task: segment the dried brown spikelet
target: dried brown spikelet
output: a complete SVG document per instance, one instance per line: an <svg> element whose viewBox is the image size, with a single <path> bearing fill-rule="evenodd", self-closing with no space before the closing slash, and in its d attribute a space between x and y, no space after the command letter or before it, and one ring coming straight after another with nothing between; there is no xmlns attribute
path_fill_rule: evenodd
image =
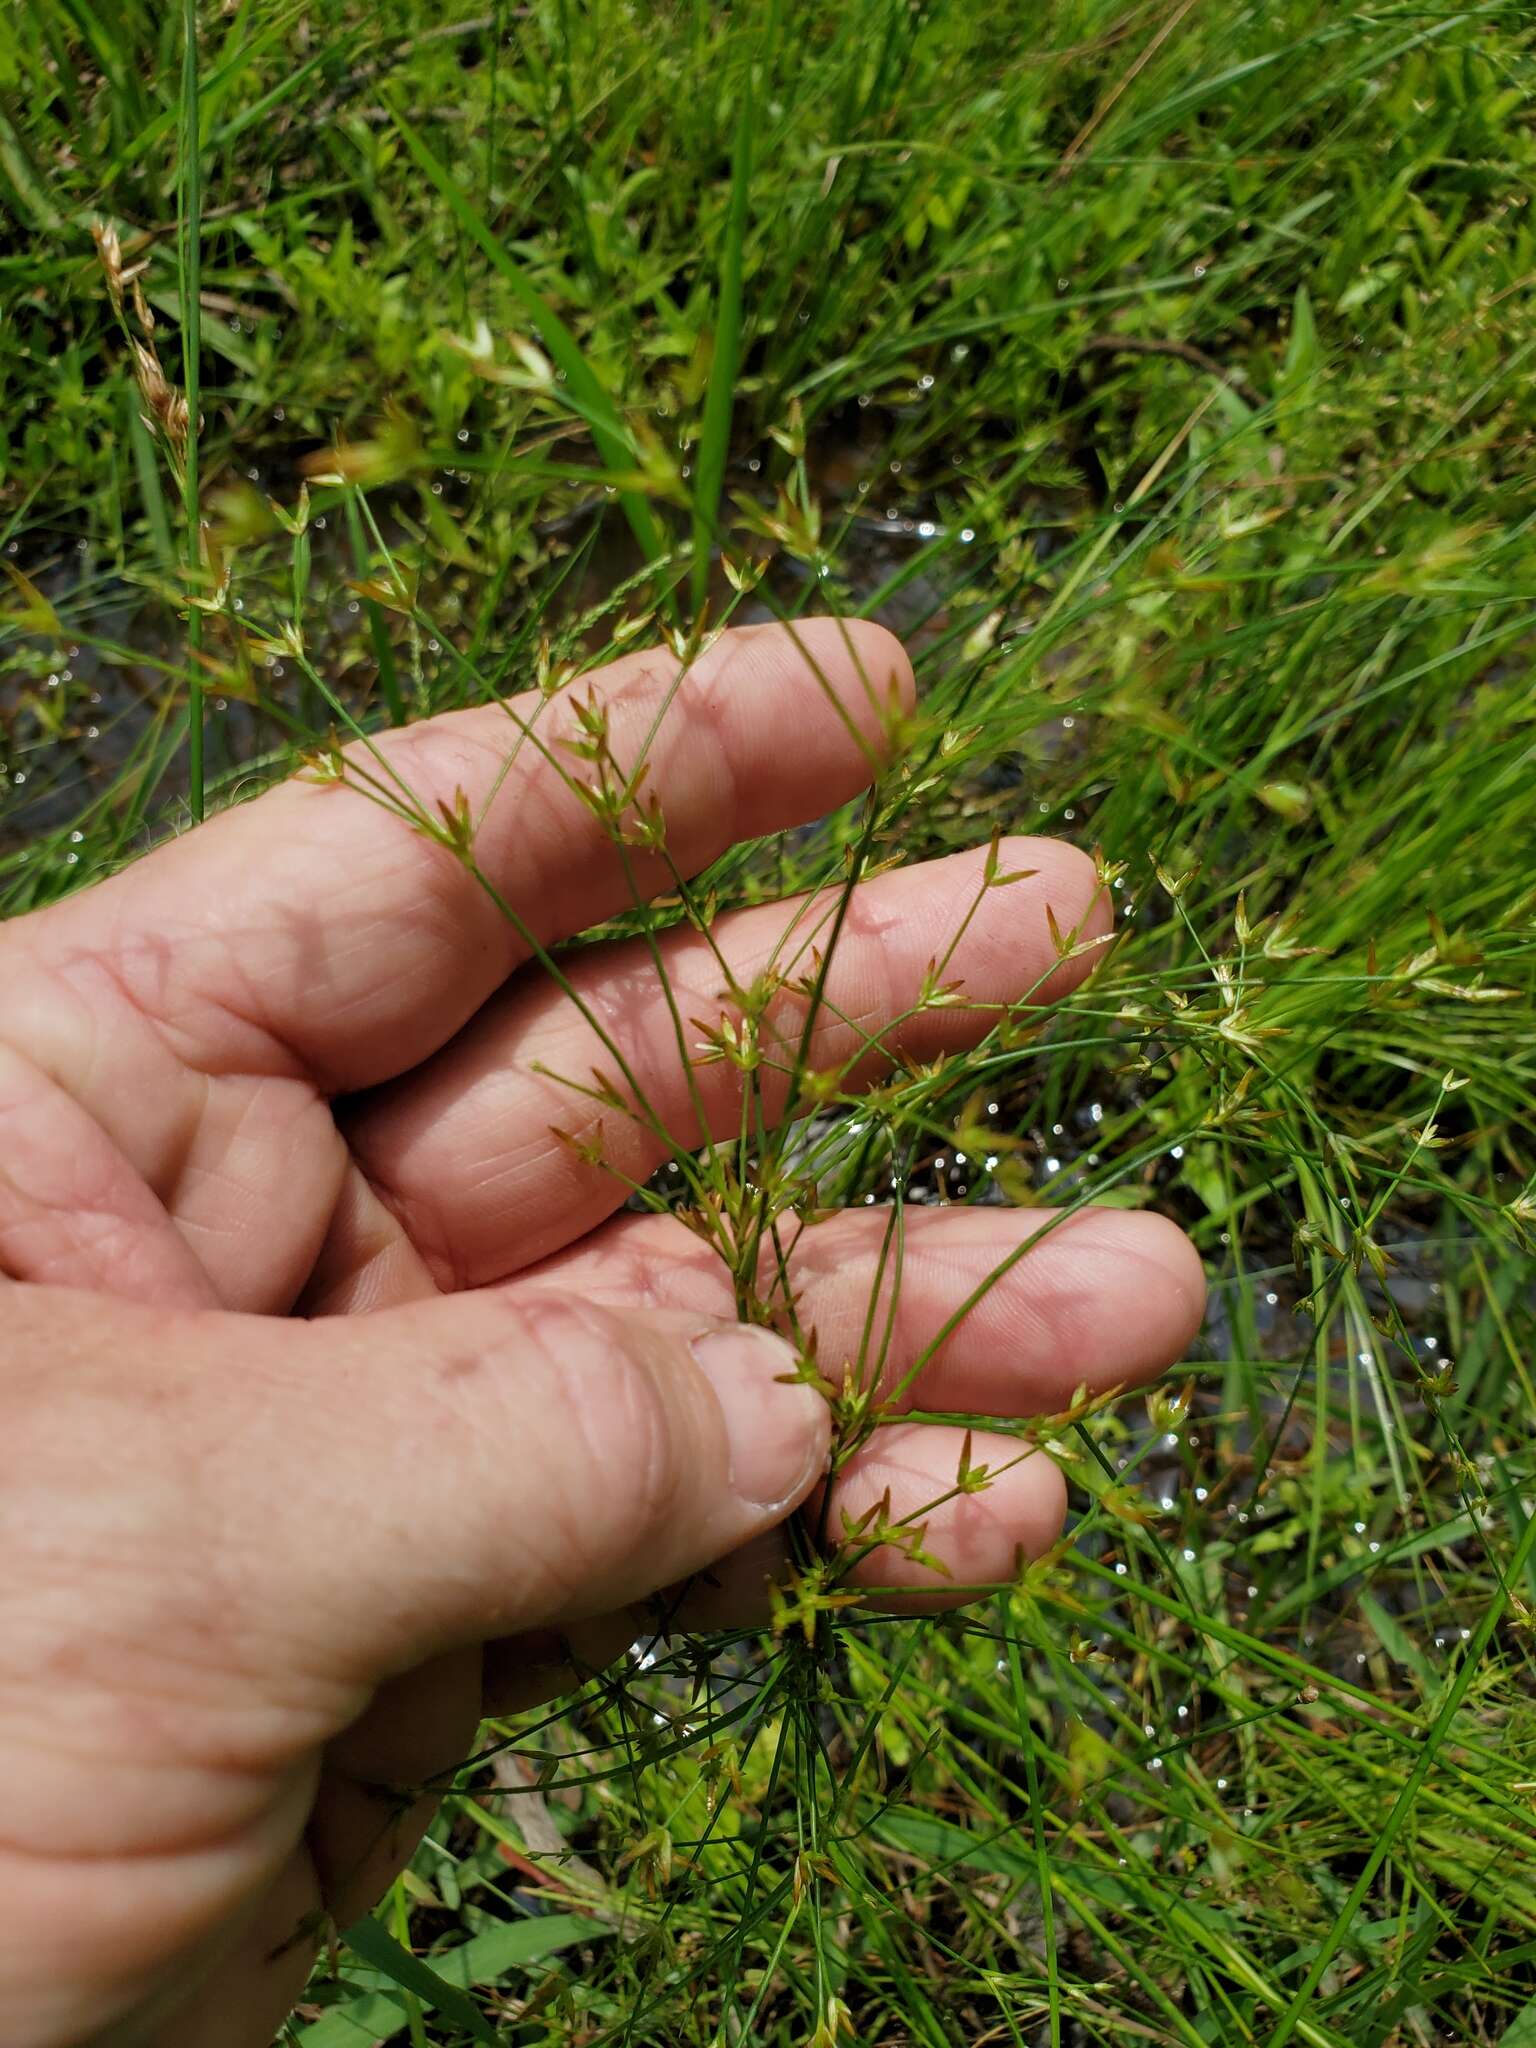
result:
<svg viewBox="0 0 1536 2048"><path fill-rule="evenodd" d="M121 315L123 290L123 264L120 240L114 224L109 221L93 221L91 230L114 309Z"/></svg>
<svg viewBox="0 0 1536 2048"><path fill-rule="evenodd" d="M91 228L114 311L128 330L124 294L143 338L129 330L127 335L133 358L135 378L143 404L145 425L153 432L159 428L179 473L185 466L190 430L190 413L184 396L168 381L154 346L155 318L142 289L139 270L128 271L124 263L119 236L113 222L97 220Z"/></svg>

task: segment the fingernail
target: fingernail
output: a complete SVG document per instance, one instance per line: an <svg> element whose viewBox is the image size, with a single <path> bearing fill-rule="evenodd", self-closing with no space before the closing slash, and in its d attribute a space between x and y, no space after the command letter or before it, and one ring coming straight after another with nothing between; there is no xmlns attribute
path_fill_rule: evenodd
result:
<svg viewBox="0 0 1536 2048"><path fill-rule="evenodd" d="M788 1507L808 1488L825 1457L828 1427L826 1404L815 1389L802 1383L785 1383L784 1376L795 1372L796 1355L789 1345L766 1330L743 1324L706 1333L692 1341L693 1355L710 1380L720 1406L729 1441L731 1485L738 1498L757 1509Z"/></svg>

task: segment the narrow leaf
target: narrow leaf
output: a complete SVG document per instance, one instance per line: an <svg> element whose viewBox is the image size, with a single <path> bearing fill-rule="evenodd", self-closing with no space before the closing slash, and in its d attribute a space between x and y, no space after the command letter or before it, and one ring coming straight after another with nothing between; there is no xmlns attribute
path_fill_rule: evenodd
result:
<svg viewBox="0 0 1536 2048"><path fill-rule="evenodd" d="M733 154L729 206L721 243L713 354L697 461L693 505L692 599L696 612L707 596L709 569L730 442L735 386L740 354L743 256L750 180L754 114L752 69L749 60L744 67Z"/></svg>

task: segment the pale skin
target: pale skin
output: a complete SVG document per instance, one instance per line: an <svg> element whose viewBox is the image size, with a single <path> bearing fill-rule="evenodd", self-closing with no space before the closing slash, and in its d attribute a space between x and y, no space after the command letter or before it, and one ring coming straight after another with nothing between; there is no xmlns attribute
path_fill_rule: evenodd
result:
<svg viewBox="0 0 1536 2048"><path fill-rule="evenodd" d="M726 1271L679 1222L620 1212L625 1186L551 1134L591 1131L599 1110L550 1077L609 1065L594 1017L671 1128L698 1142L736 1130L739 1078L726 1062L699 1066L702 1130L651 961L639 946L584 949L568 966L589 1016L546 973L460 859L351 789L294 781L167 845L114 878L0 932L0 1269L10 1281L0 1343L0 2004L10 2048L264 2048L304 1984L324 1913L344 1925L369 1907L411 1853L433 1801L393 1807L379 1789L423 1786L469 1754L482 1715L556 1695L647 1627L648 1597L692 1580L679 1623L753 1623L786 1556L785 1520L822 1480L828 1411L780 1339L738 1328ZM674 859L695 872L734 841L808 821L858 792L888 746L888 691L911 698L906 657L878 627L825 623L724 634L678 682L672 656L629 656L596 676L621 758L662 718L649 757ZM1091 939L1110 925L1089 858L1064 844L1028 840L1003 853L1030 877L985 894L948 968L968 1002L909 1016L929 961L976 898L984 851L884 874L862 885L832 964L818 1062L934 1057L979 1038L1004 1003L1051 1000L1091 969L1092 948L1059 962L1047 915ZM1200 1264L1174 1226L1147 1213L1089 1209L1039 1239L936 1352L908 1406L1009 1418L1056 1411L1079 1389L1134 1385L1180 1356L1202 1313ZM539 944L551 946L625 906L631 889L612 845L539 748L524 747L498 789L513 730L495 705L405 729L380 743L427 810L463 789L481 820L475 859ZM1065 1487L1051 1458L977 1431L972 1454L996 1479L924 1517L948 1580L888 1550L863 1559L860 1580L929 1606L1002 1581L1058 1537ZM898 1382L959 1305L1042 1220L1039 1210L913 1211L887 1379ZM856 1350L885 1220L867 1209L817 1223L798 1241L792 1279L824 1364ZM830 1525L889 1494L898 1518L954 1492L957 1431L900 1421L880 1430L836 1480ZM721 917L716 939L745 985L798 913L773 904ZM668 976L718 1012L720 967L686 926L666 940ZM606 1117L604 1146L639 1181L663 1156L642 1123ZM557 700L538 728L553 745L571 707Z"/></svg>

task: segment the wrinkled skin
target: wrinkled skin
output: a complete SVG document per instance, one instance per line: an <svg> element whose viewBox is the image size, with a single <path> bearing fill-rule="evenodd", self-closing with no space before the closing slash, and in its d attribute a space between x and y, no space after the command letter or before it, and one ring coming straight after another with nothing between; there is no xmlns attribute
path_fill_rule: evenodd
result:
<svg viewBox="0 0 1536 2048"><path fill-rule="evenodd" d="M516 729L495 705L389 734L381 753L428 813L463 789L482 818L475 857L514 921L450 851L354 789L293 781L0 935L0 1268L9 1278L0 1463L0 2003L11 2048L99 2042L263 2048L304 1983L323 1910L344 1924L375 1900L417 1841L432 1800L399 1798L466 1756L483 1712L554 1695L644 1627L642 1602L703 1572L679 1624L751 1623L784 1556L783 1520L822 1479L828 1415L774 1337L738 1331L724 1269L678 1222L620 1212L625 1187L552 1134L561 1125L641 1181L663 1156L651 1130L556 1080L614 1068L596 1023L670 1128L697 1142L736 1130L739 1078L728 1062L700 1064L691 1096L653 962L642 944L608 945L569 956L580 1006L529 958L526 936L551 945L624 906L632 888L614 848L555 767L574 712L571 692L547 707L503 779ZM859 791L881 763L890 692L911 697L905 656L878 627L823 623L724 634L678 685L671 657L639 654L600 672L616 756L633 761L659 714L649 773L678 866L694 872L734 841L811 819ZM1060 963L1048 927L1109 930L1085 855L1033 840L1003 852L1028 877L985 893L946 971L967 1002L910 1014L930 962L977 899L982 852L884 874L861 885L833 957L813 1062L875 1077L895 1054L928 1059L979 1038L1002 1003L1051 1000L1089 969L1092 951ZM1202 1312L1200 1267L1182 1235L1156 1216L1109 1210L1081 1213L1031 1247L937 1351L906 1405L1017 1418L1154 1373L1181 1352ZM952 1577L884 1551L859 1567L889 1602L940 1606L1002 1580L1059 1534L1064 1486L1050 1459L978 1432L972 1453L994 1482L929 1514L927 1544ZM955 1308L1042 1217L962 1209L912 1212L887 1374L894 1386ZM884 1219L849 1211L803 1232L791 1275L825 1364L856 1352ZM956 1431L893 1422L838 1476L831 1510L916 1512L954 1486ZM739 982L818 925L816 908L769 904L721 918L716 936ZM662 946L684 1017L719 1016L723 975L700 935L682 926ZM770 1021L788 1065L802 1015L787 991ZM668 886L660 863L633 855L642 888Z"/></svg>

